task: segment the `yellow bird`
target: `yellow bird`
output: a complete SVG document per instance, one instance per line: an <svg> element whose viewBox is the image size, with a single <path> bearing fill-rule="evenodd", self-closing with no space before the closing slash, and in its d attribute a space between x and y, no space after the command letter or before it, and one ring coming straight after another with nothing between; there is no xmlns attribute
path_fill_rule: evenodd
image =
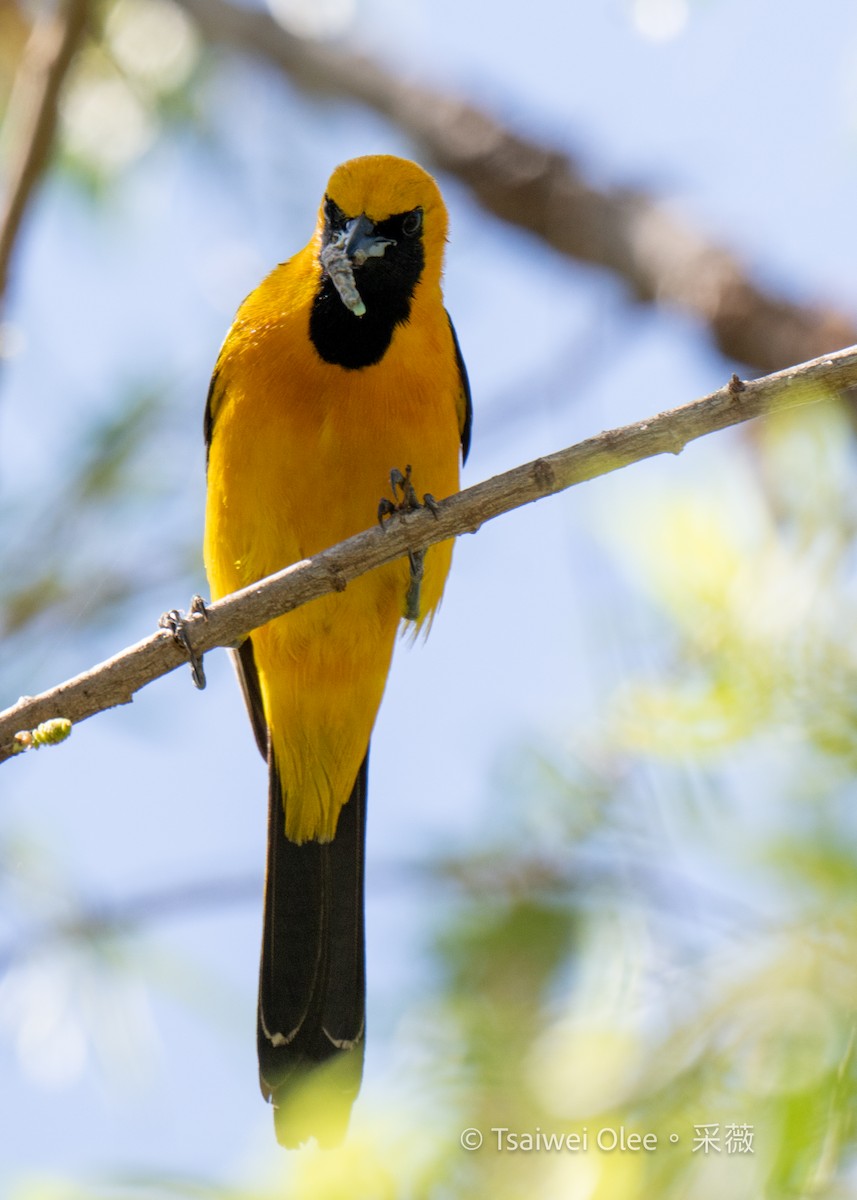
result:
<svg viewBox="0 0 857 1200"><path fill-rule="evenodd" d="M213 598L221 597L372 526L392 481L394 499L415 503L415 488L439 501L459 489L459 463L470 447L471 403L466 371L440 288L448 217L437 184L418 164L380 154L347 161L333 172L307 247L272 271L240 308L215 365L205 416L208 488L204 556ZM269 766L269 826L257 1031L261 1089L274 1106L277 1137L291 1147L314 1135L322 1145L341 1141L362 1074L365 1019L365 975L363 887L368 748L387 678L397 630L405 618L423 627L440 602L451 559L451 541L363 575L339 593L321 598L254 631L234 654L258 745ZM307 1082L330 1075L321 1112L306 1101Z"/></svg>

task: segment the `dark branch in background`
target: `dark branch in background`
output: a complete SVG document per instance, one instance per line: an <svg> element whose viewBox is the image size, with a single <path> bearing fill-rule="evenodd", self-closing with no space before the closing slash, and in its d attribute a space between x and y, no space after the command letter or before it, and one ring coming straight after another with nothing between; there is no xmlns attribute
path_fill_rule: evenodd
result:
<svg viewBox="0 0 857 1200"><path fill-rule="evenodd" d="M28 204L48 163L55 136L61 87L85 31L90 0L65 0L56 12L52 12L38 19L28 40L11 95L4 124L3 134L9 149L9 158L0 206L0 312L3 306L9 279L13 251Z"/></svg>
<svg viewBox="0 0 857 1200"><path fill-rule="evenodd" d="M605 895L613 895L630 885L636 902L646 896L653 911L661 911L666 917L698 923L706 913L720 925L743 930L762 919L760 912L695 878L661 865L656 871L645 856L611 854L609 858L583 849L552 852L519 850L513 857L505 845L476 854L373 862L372 889L376 896L384 892L398 894L422 885L436 898L439 885L454 890L464 899L500 903L541 893L554 899L560 894L570 897L576 906L596 903ZM79 902L75 913L36 924L0 945L0 979L14 966L65 943L77 948L139 933L157 923L210 915L218 909L234 909L245 904L258 908L262 892L262 867L255 871L153 889L122 898ZM676 907L676 896L681 895L684 903Z"/></svg>
<svg viewBox="0 0 857 1200"><path fill-rule="evenodd" d="M262 888L260 872L243 876L226 877L147 892L116 900L82 903L72 916L41 925L0 947L0 978L15 963L62 942L95 942L135 931L141 926L157 920L187 916L199 911L207 914L216 907L229 907L244 901L260 901Z"/></svg>
<svg viewBox="0 0 857 1200"><path fill-rule="evenodd" d="M476 529L483 523L523 505L655 455L680 452L689 441L770 412L816 401L857 386L857 347L745 384L734 375L729 385L704 398L637 423L609 431L485 481L440 502L436 514L425 508L390 521L383 529L373 528L217 602L203 615L189 617L187 630L195 655L240 642L253 629L286 612L330 592L343 590L352 579L408 553ZM58 717L74 723L120 703L128 703L142 686L182 665L187 659L169 632L159 632L81 675L36 697L25 697L0 716L0 762L22 748L15 735Z"/></svg>
<svg viewBox="0 0 857 1200"><path fill-rule="evenodd" d="M488 211L537 235L566 256L609 269L624 279L637 299L685 309L707 325L724 356L766 372L781 370L791 363L808 360L857 341L857 319L831 309L793 304L769 293L749 279L737 258L682 222L645 192L629 188L598 190L587 183L573 159L563 151L526 140L471 104L401 78L374 60L288 34L266 11L236 6L227 0L177 0L195 19L204 38L269 60L302 88L363 103L390 118L419 143L428 158L469 185Z"/></svg>

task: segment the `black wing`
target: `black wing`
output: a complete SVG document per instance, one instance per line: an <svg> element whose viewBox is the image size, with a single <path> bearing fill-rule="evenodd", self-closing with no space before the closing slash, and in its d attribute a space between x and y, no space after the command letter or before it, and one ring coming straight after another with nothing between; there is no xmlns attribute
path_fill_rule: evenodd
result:
<svg viewBox="0 0 857 1200"><path fill-rule="evenodd" d="M215 369L210 382L205 408L203 428L206 451L206 467L207 469L216 416L223 397L224 389L220 382L219 371Z"/></svg>
<svg viewBox="0 0 857 1200"><path fill-rule="evenodd" d="M461 386L461 398L463 402L463 413L460 425L461 433L462 461L466 462L470 447L473 414L472 409L472 401L468 375L454 326L448 312L447 317L453 341Z"/></svg>

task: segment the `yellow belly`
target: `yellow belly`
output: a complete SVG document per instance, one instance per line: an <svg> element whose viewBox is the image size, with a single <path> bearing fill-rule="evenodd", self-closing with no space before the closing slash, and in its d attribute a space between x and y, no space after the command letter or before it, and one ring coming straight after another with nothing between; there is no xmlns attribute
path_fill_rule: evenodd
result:
<svg viewBox="0 0 857 1200"><path fill-rule="evenodd" d="M415 490L442 498L458 490L459 438L454 371L422 371L413 364L437 362L434 345L421 345L416 335L397 340L380 366L350 372L305 355L301 364L288 361L286 337L280 354L277 345L241 347L233 362L227 355L221 367L225 393L217 414L210 456L205 558L213 596L218 598L373 525L381 496L390 495L389 470L412 465ZM349 584L344 592L326 596L266 625L251 635L266 717L286 797L286 835L295 841L332 839L341 807L348 798L366 750L383 693L408 586L409 566L405 559L376 570ZM439 602L451 559L451 542L427 552L419 620L429 617Z"/></svg>

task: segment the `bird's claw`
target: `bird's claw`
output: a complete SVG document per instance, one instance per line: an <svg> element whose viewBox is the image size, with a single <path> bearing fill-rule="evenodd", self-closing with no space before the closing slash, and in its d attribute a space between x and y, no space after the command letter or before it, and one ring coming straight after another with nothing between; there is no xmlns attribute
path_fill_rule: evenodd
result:
<svg viewBox="0 0 857 1200"><path fill-rule="evenodd" d="M382 497L378 506L378 521L383 529L385 517L393 516L399 510L397 505L387 497Z"/></svg>
<svg viewBox="0 0 857 1200"><path fill-rule="evenodd" d="M408 463L404 474L397 468L393 468L390 473L390 480L394 503L397 499L397 492L401 491L402 498L397 505L398 511L412 511L420 507L420 502L411 480L412 468Z"/></svg>
<svg viewBox="0 0 857 1200"><path fill-rule="evenodd" d="M205 602L201 596L195 594L190 604L187 616L179 610L175 609L165 613L159 618L158 626L170 632L174 640L187 656L191 667L193 683L200 690L205 688L206 682L203 664L203 655L195 653L189 637L187 617L200 614L206 621L208 617Z"/></svg>
<svg viewBox="0 0 857 1200"><path fill-rule="evenodd" d="M390 482L393 499L385 497L380 500L378 508L378 519L383 529L384 519L399 513L407 513L426 506L436 519L439 514L439 506L431 493L426 493L420 501L412 482L412 466L407 464L404 473L396 467L390 471ZM424 574L425 550L408 551L410 570L409 586L406 594L404 614L406 620L415 621L419 619L420 613L421 587Z"/></svg>
<svg viewBox="0 0 857 1200"><path fill-rule="evenodd" d="M437 519L439 515L439 505L431 493L425 493L421 502L412 482L412 467L407 465L404 474L397 468L393 468L390 473L390 482L393 499L384 497L379 501L378 512L379 523L383 524L384 518L400 513L414 511L422 507L427 507ZM401 499L398 498L401 491Z"/></svg>

